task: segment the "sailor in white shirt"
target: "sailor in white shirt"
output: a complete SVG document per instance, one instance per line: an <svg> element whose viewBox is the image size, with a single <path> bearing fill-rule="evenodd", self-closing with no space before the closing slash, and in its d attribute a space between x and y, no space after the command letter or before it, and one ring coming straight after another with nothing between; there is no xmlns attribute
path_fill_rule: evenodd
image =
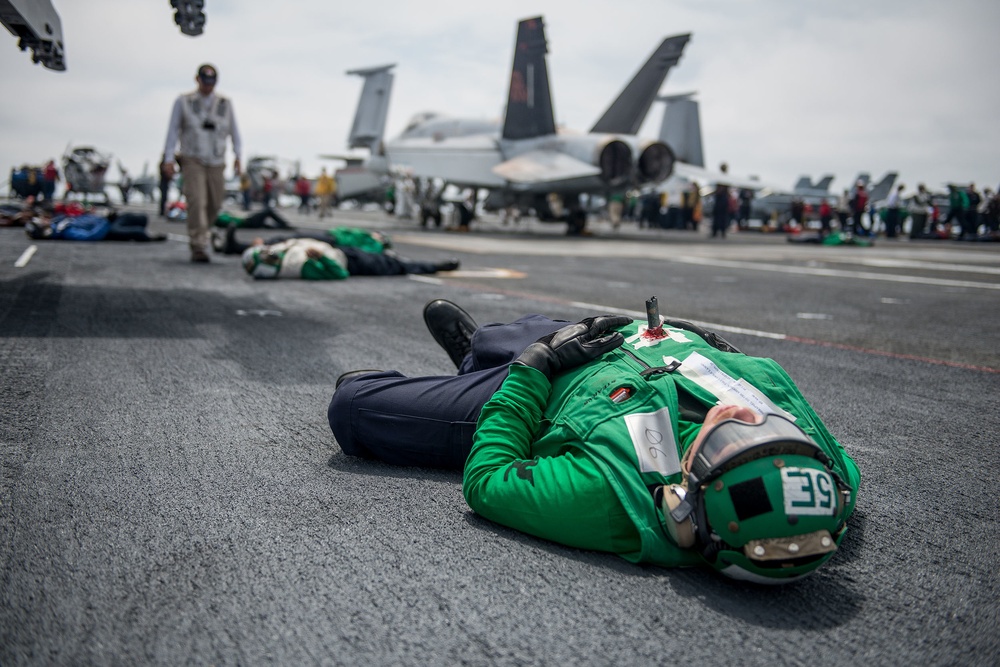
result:
<svg viewBox="0 0 1000 667"><path fill-rule="evenodd" d="M240 175L242 146L231 100L214 92L218 72L214 66L206 64L199 67L196 78L199 87L196 91L179 96L173 106L164 152L164 174L171 178L176 171L175 159L183 174L183 192L187 201L187 223L192 262L210 262L208 251L210 226L217 216L225 195L224 173L227 138L231 138L235 158L233 163L234 175ZM181 149L177 153L178 141Z"/></svg>
<svg viewBox="0 0 1000 667"><path fill-rule="evenodd" d="M899 184L896 190L890 192L886 204L887 209L886 218L886 236L889 238L897 238L902 225L901 212L901 198L904 187L904 184Z"/></svg>

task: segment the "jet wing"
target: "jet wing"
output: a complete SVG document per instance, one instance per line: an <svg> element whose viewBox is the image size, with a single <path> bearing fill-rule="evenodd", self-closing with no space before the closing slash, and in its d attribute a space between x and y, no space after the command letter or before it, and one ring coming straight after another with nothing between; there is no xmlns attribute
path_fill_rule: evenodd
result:
<svg viewBox="0 0 1000 667"><path fill-rule="evenodd" d="M568 181L599 176L601 172L600 168L559 152L544 150L532 150L493 167L492 172L514 185L532 189L531 185L538 184Z"/></svg>
<svg viewBox="0 0 1000 667"><path fill-rule="evenodd" d="M680 162L676 162L673 175L689 181L697 181L702 188L708 185L722 184L741 189L744 188L757 191L772 187L768 184L754 179L737 177L718 171L713 171Z"/></svg>
<svg viewBox="0 0 1000 667"><path fill-rule="evenodd" d="M344 154L319 154L318 157L325 160L335 160L345 162L348 167L362 166L369 158L369 155L352 154L346 153Z"/></svg>

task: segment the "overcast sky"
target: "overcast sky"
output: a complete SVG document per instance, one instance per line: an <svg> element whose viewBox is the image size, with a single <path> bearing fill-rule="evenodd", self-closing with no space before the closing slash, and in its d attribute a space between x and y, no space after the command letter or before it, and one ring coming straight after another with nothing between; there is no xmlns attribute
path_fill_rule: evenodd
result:
<svg viewBox="0 0 1000 667"><path fill-rule="evenodd" d="M445 2L332 2L328 0L207 0L205 34L188 38L174 24L169 0L52 0L62 22L68 69L60 74L32 64L11 34L0 33L0 58L4 95L0 110L0 168L60 158L68 143L91 145L111 153L136 175L147 161L153 170L162 151L171 104L179 93L193 90L197 65L211 61L219 70L218 92L232 98L244 142L245 157L263 153L300 161L307 176L330 164L317 156L343 151L362 81L345 70L397 62L386 134L396 136L414 112L436 110L459 116L489 118L502 114L517 20L543 14L549 45L549 71L557 123L581 131L589 128L660 41L668 35L689 32L693 35L678 66L669 73L662 92L698 91L707 165L729 162L731 173L791 186L799 175L835 174L834 189L846 187L861 170L876 178L893 169L910 190L919 181L939 190L949 180L995 188L1000 180L1000 92L995 64L1000 61L1000 3L995 0L685 0ZM658 132L663 106L655 103L640 134L652 137Z"/></svg>

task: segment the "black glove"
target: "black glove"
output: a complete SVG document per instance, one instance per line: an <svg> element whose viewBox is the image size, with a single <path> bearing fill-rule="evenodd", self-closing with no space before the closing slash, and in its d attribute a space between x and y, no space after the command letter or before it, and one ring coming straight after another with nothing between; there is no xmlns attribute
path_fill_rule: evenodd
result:
<svg viewBox="0 0 1000 667"><path fill-rule="evenodd" d="M591 361L620 346L625 338L617 331L605 336L608 331L632 323L631 317L603 315L584 319L578 323L566 326L528 346L514 362L537 369L551 380L556 374Z"/></svg>

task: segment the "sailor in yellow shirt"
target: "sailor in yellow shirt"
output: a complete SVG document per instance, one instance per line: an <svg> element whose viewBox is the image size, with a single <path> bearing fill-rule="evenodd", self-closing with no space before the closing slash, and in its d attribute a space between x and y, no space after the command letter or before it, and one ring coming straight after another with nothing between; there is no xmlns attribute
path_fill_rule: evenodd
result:
<svg viewBox="0 0 1000 667"><path fill-rule="evenodd" d="M327 173L325 166L321 171L320 175L317 179L315 186L315 193L320 200L319 215L321 219L329 215L330 206L331 202L336 194L337 188L335 179Z"/></svg>

